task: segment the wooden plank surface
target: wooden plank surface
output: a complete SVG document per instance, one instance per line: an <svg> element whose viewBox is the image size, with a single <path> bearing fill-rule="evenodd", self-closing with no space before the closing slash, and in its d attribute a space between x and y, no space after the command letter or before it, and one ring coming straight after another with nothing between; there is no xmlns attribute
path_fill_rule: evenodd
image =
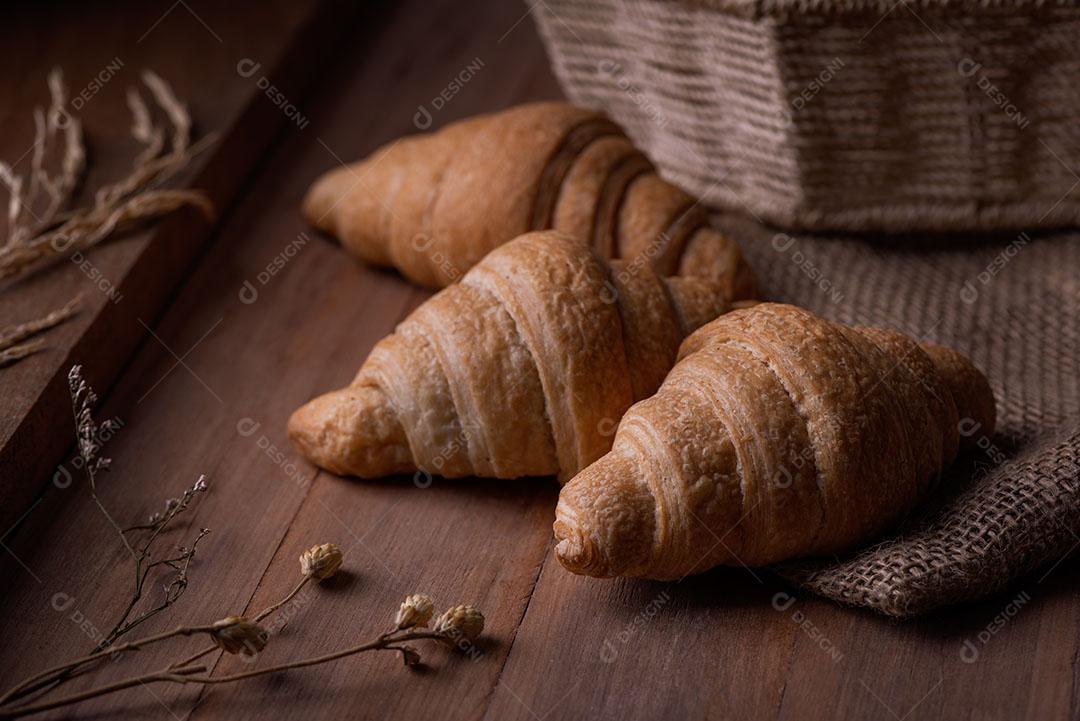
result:
<svg viewBox="0 0 1080 721"><path fill-rule="evenodd" d="M47 104L46 75L53 66L63 69L70 89L69 111L81 117L87 139L90 169L81 195L87 199L100 184L124 177L139 149L129 134L131 119L124 97L128 87L139 86L142 69L154 69L187 102L198 134L217 133L220 139L197 157L178 182L203 189L223 214L275 135L292 123L259 85L260 78L269 78L290 100L299 98L340 30L340 18L353 15L344 3L311 0L302 3L274 2L257 12L234 14L214 3L114 3L107 10L79 3L8 11L2 31L4 72L0 77L0 119L6 132L0 138L0 157L26 173L33 136L33 107ZM66 374L73 362L83 362L100 385L107 387L138 344L146 340L145 323L151 323L210 235L211 228L194 210L184 210L154 228L107 243L80 264L64 262L21 281L0 286L0 328L39 317L81 293L83 310L76 318L46 335L48 349L0 373L0 528L8 529L51 473L70 440L54 424L68 421ZM259 71L247 78L237 68L249 68L248 60L259 65Z"/></svg>
<svg viewBox="0 0 1080 721"><path fill-rule="evenodd" d="M435 125L516 102L558 95L525 6L491 0L464 11L450 0L416 1L368 14L340 30L347 39L299 105L310 126L280 136L160 318L147 317L140 345L109 392L100 415L125 424L109 448L116 468L102 481L104 501L127 522L138 521L205 472L212 488L171 540L186 542L199 526L212 528L191 571L191 588L170 613L145 625L145 633L265 607L282 596L298 578L297 555L314 542L333 541L346 550L347 575L301 595L257 662L259 666L344 647L383 631L405 593L427 591L442 605L468 601L485 609L487 636L475 657L423 647L427 669L410 673L391 654L373 654L232 687L139 687L55 717L113 717L119 708L130 718L360 718L575 719L584 717L745 719L1077 718L1077 564L1069 559L1044 578L1028 578L999 596L915 622L899 623L797 594L764 572L725 568L676 583L592 580L567 574L549 552L556 488L553 480L416 482L410 477L360 483L317 472L288 447L283 424L292 409L315 394L347 383L373 344L425 296L398 277L349 262L334 244L307 230L296 210L306 186L319 173L413 129L413 115L477 57L484 66L434 117ZM129 592L130 572L123 553L78 481L64 488L49 483L18 528L5 538L0 566L7 588L1 599L0 687L93 644L94 629L105 630ZM95 680L114 680L179 656L151 649L102 667ZM94 357L99 348L75 344L57 366ZM214 661L216 675L250 667L231 657ZM54 300L70 287L40 291L39 303ZM185 653L203 645L193 638L180 645ZM1014 616L1006 612L1016 598L1026 598ZM108 373L90 378L104 391ZM82 677L68 684L75 691L90 682ZM260 278L281 257L283 267ZM67 428L54 433L66 445Z"/></svg>

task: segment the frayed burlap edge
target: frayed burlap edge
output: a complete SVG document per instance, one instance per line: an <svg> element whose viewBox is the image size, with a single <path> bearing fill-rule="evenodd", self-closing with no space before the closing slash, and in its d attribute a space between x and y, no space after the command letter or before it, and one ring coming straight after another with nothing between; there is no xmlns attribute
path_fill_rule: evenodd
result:
<svg viewBox="0 0 1080 721"><path fill-rule="evenodd" d="M890 616L907 617L997 591L1016 578L1061 561L1080 543L1080 427L1055 444L1043 447L992 470L944 508L897 537L840 562L814 562L782 566L775 569L780 576L815 593L845 604L871 607Z"/></svg>

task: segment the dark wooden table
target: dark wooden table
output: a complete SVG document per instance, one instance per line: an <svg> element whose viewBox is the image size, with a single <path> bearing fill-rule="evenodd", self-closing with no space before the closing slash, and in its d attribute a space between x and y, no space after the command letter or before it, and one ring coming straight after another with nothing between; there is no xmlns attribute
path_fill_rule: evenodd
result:
<svg viewBox="0 0 1080 721"><path fill-rule="evenodd" d="M410 477L360 483L317 472L289 447L283 427L289 412L316 393L346 384L373 344L426 295L393 274L365 269L306 227L296 211L303 192L316 175L414 129L418 107L430 108L435 126L485 110L559 94L525 5L494 1L466 5L445 0L352 7L336 2L269 2L240 11L234 4L168 0L95 7L63 2L11 11L3 27L0 158L23 157L32 137L31 106L45 101L45 75L52 65L64 66L73 89L82 89L110 62L123 64L82 109L95 165L90 184L122 173L133 151L123 97L143 66L157 70L188 100L198 126L222 136L193 166L189 184L209 190L221 213L212 225L185 211L149 231L111 242L88 255L123 298L112 303L78 267L68 263L0 290L0 327L36 317L82 291L86 310L47 336L50 349L0 373L0 568L3 574L0 686L90 648L130 594L130 567L71 461L74 451L65 375L78 362L105 398L99 415L124 423L109 449L115 469L101 481L103 501L125 522L138 522L205 472L212 488L171 540L184 543L198 527L212 528L191 570L191 585L177 605L145 626L147 632L258 610L284 594L297 578L297 554L315 542L333 541L345 549L347 575L303 594L257 664L270 664L344 647L380 633L407 592L428 591L441 604L462 601L480 605L489 620L484 645L471 657L440 650L426 652L427 669L411 673L391 654L374 654L233 686L144 686L70 710L66 717L223 718L481 718L500 719L649 718L1076 718L1079 602L1072 560L997 597L904 624L797 594L763 571L719 570L674 584L590 580L565 573L549 551L556 486L552 480L414 483ZM101 667L95 678L113 680L176 658L150 649ZM446 103L432 103L471 64L471 77ZM217 675L250 666L214 655Z"/></svg>

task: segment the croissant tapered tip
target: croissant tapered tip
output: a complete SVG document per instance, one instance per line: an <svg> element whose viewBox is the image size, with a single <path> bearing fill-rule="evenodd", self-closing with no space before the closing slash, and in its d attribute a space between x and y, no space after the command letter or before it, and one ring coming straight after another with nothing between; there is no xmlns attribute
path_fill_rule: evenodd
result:
<svg viewBox="0 0 1080 721"><path fill-rule="evenodd" d="M388 400L378 388L363 386L346 388L319 396L294 412L288 422L288 435L299 451L313 464L337 474L372 478L415 471L406 437Z"/></svg>
<svg viewBox="0 0 1080 721"><path fill-rule="evenodd" d="M922 348L932 360L936 369L950 391L956 406L959 422L960 445L965 448L976 446L981 439L993 436L996 424L996 405L992 389L985 375L963 354L950 348L930 343L923 343Z"/></svg>
<svg viewBox="0 0 1080 721"><path fill-rule="evenodd" d="M641 476L637 463L633 458L616 453L609 453L573 477L560 494L553 531L557 541L556 555L561 564L574 573L596 577L632 576L643 575L652 556L655 521L655 500Z"/></svg>
<svg viewBox="0 0 1080 721"><path fill-rule="evenodd" d="M582 532L576 522L568 522L561 517L554 523L554 533L557 543L555 551L558 559L565 568L577 574L604 577L611 575L606 570L597 555L596 550L588 536Z"/></svg>
<svg viewBox="0 0 1080 721"><path fill-rule="evenodd" d="M346 168L339 168L323 174L310 187L303 200L301 209L304 219L311 225L324 232L335 233L335 215L334 210L349 191L352 186L350 179L352 171Z"/></svg>

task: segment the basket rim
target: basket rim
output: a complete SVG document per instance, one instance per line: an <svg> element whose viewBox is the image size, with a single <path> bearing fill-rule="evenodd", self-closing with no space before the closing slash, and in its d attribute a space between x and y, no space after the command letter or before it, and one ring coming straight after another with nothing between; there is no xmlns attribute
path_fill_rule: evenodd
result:
<svg viewBox="0 0 1080 721"><path fill-rule="evenodd" d="M693 9L719 12L749 19L781 18L795 15L854 16L873 14L887 14L901 5L913 11L921 10L938 14L960 14L986 10L1022 10L1032 13L1080 7L1080 0L662 0L662 3L677 4Z"/></svg>

